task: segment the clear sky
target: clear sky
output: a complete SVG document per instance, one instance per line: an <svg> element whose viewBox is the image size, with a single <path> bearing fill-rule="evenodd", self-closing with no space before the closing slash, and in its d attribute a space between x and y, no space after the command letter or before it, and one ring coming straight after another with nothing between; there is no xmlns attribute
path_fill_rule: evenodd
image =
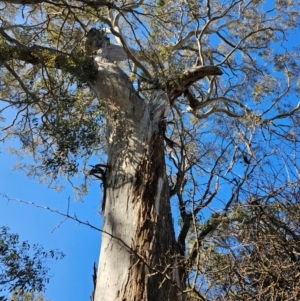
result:
<svg viewBox="0 0 300 301"><path fill-rule="evenodd" d="M11 229L9 233L15 233L20 235L19 240L23 241L27 240L30 245L37 244L41 244L45 250L58 249L66 254L64 259L57 261L50 261L46 263L50 270L50 282L46 289L46 297L53 301L81 301L90 300L90 295L93 289L92 277L93 267L93 263L98 260L100 241L100 233L86 226L80 225L74 221L68 220L60 224L64 219L63 217L51 212L31 206L11 201L9 202L0 195L0 226L7 226ZM67 210L68 200L70 196L70 214L75 214L78 218L89 222L97 227L101 227L101 217L99 213L100 199L101 197L99 183L95 181L88 196L84 198L84 202L74 201L72 190L70 186L66 187L61 193L48 188L45 184L38 184L36 179L29 179L23 172L12 170L17 158L7 152L3 152L3 143L0 149L0 193L4 193L10 197L33 202L59 210L65 214Z"/></svg>

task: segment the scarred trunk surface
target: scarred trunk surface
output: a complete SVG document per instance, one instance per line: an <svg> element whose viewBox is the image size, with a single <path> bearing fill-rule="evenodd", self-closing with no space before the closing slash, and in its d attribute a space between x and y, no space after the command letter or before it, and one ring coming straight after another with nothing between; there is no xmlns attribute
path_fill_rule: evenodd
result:
<svg viewBox="0 0 300 301"><path fill-rule="evenodd" d="M149 103L141 99L134 90L126 75L114 64L104 59L99 58L95 61L98 66L98 78L93 88L105 108L105 114L107 122L107 138L108 168L106 178L106 194L103 231L95 297L95 301L137 301L178 300L178 291L175 284L179 284L177 272L174 268L175 257L173 255L176 245L169 200L169 189L166 175L163 146L163 139L160 128L161 122L168 110L168 103L163 92L157 91L153 94Z"/></svg>

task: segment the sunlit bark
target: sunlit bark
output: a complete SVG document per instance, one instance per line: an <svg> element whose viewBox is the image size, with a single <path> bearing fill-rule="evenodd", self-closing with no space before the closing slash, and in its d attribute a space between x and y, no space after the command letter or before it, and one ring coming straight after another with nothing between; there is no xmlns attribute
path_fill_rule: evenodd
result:
<svg viewBox="0 0 300 301"><path fill-rule="evenodd" d="M115 239L104 233L102 237L100 259L95 300L105 300L109 301L122 300L176 300L177 291L175 284L180 284L180 280L175 278L174 255L176 245L170 209L168 184L165 170L163 146L163 136L159 133L160 122L168 108L168 103L164 101L163 92L154 93L151 104L146 104L133 89L127 77L117 66L108 62L98 61L98 77L93 89L97 92L99 100L104 103L107 120L108 164L106 183L106 196L104 212L104 232L112 234Z"/></svg>

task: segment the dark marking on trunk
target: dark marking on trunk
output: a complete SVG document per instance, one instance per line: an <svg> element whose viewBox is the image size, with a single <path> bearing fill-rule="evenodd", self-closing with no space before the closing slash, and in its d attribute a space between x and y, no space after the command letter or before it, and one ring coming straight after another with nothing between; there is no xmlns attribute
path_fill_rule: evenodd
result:
<svg viewBox="0 0 300 301"><path fill-rule="evenodd" d="M128 276L135 280L133 285L137 287L135 296L135 300L143 300L146 293L148 300L176 300L177 296L177 290L163 275L151 270L148 266L160 271L161 273L166 272L170 278L174 268L173 264L177 255L175 251L177 249L169 201L170 201L169 190L165 169L164 146L164 138L158 129L152 136L149 142L147 150L136 172L134 184L134 195L133 202L141 202L139 214L139 227L134 238L132 248L146 260L147 265L137 259L136 256L132 256L131 263L132 268ZM160 179L163 180L163 187L158 186ZM158 191L161 187L160 195L158 195ZM157 196L161 200L156 200ZM165 270L168 265L169 269Z"/></svg>
<svg viewBox="0 0 300 301"><path fill-rule="evenodd" d="M89 175L91 175L102 181L103 195L101 208L101 212L103 215L105 208L106 197L107 183L107 176L106 174L109 167L108 165L104 164L97 164L91 167L93 168L90 170Z"/></svg>

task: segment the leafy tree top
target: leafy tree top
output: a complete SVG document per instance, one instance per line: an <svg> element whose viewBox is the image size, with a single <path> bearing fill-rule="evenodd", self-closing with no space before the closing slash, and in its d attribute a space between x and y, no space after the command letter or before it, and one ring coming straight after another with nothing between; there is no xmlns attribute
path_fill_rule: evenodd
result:
<svg viewBox="0 0 300 301"><path fill-rule="evenodd" d="M132 70L136 75L133 85L146 100L154 89L166 90L177 120L192 120L184 126L202 128L203 121L219 138L220 127L234 133L231 143L246 145L259 136L258 132L271 130L275 136L284 136L293 142L297 136L297 126L291 118L291 111L297 117L298 107L290 96L299 94L298 71L298 46L291 40L298 25L298 11L296 5L290 5L289 1L208 1L204 3L195 1L77 1L67 2L34 0L30 1L7 0L3 2L0 33L1 61L1 97L3 104L1 111L2 116L12 108L14 116L3 124L2 140L12 136L18 136L25 151L31 152L43 171L31 170L41 176L46 172L54 177L59 173L71 175L79 170L79 158L87 159L105 148L103 133L104 121L101 100L96 100L90 89L93 79L93 65L90 53L86 52L85 41L90 29L96 27L111 38L111 43L121 45L129 58L119 66L129 74ZM217 66L223 75L206 77L199 81L184 82L185 75L195 74L199 66ZM257 149L257 159L265 155ZM247 151L253 157L254 151Z"/></svg>

